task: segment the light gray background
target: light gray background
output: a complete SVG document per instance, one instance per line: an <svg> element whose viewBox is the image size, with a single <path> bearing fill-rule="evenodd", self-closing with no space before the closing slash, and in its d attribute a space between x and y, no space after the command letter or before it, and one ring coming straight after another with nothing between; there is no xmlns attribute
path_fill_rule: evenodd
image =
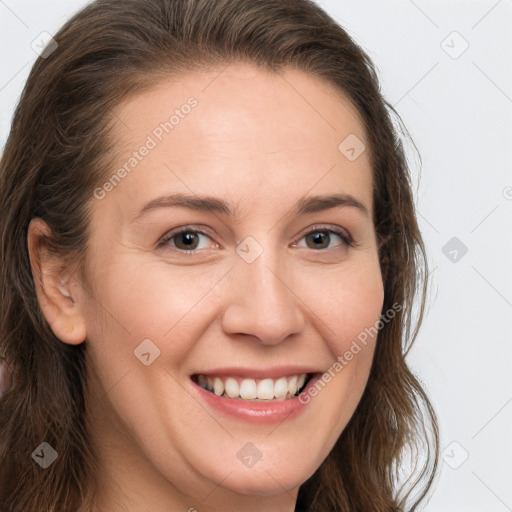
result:
<svg viewBox="0 0 512 512"><path fill-rule="evenodd" d="M398 110L417 145L423 161L420 181L418 177L419 163L413 152L409 152L417 189L418 216L429 255L432 282L427 317L409 360L430 394L440 420L443 457L433 496L425 510L432 512L499 512L512 511L512 371L512 174L512 0L450 1L416 0L319 0L320 4L340 22L373 59L379 70L385 95ZM5 144L14 107L36 55L30 44L44 31L53 34L72 13L88 2L80 0L0 0L0 148Z"/></svg>

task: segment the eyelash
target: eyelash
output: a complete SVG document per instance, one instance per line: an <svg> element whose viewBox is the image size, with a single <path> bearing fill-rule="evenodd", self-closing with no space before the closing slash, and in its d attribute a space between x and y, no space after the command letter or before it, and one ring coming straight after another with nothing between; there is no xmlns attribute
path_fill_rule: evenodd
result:
<svg viewBox="0 0 512 512"><path fill-rule="evenodd" d="M354 247L358 245L344 230L329 228L322 226L314 226L311 230L304 234L300 239L301 240L310 234L319 232L332 234L333 233L338 236L342 241L342 245L344 244L350 247ZM161 247L166 246L175 237L183 233L199 233L211 238L211 236L205 231L201 229L189 226L185 226L173 231L163 237L157 246ZM201 251L205 249L182 250L184 249L172 248L183 254L193 254ZM327 251L329 248L324 248L314 251L317 252ZM339 245L331 248L330 249L335 249L339 247Z"/></svg>

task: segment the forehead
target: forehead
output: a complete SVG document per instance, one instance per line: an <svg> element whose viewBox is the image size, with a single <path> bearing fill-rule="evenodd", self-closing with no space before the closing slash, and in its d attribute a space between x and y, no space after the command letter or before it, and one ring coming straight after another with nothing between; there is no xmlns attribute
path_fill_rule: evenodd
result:
<svg viewBox="0 0 512 512"><path fill-rule="evenodd" d="M358 194L371 212L371 173L364 130L358 112L344 95L325 81L297 70L269 72L247 64L237 63L224 68L190 72L161 81L154 87L131 97L116 107L112 129L116 164L111 170L111 176L124 167L123 177L108 195L109 203L115 202L125 218L132 216L140 205L162 192L171 190L190 193L237 197L246 196L245 204L272 205L272 201L282 201L284 192L288 196L302 196L312 189L317 193L338 189L343 192Z"/></svg>

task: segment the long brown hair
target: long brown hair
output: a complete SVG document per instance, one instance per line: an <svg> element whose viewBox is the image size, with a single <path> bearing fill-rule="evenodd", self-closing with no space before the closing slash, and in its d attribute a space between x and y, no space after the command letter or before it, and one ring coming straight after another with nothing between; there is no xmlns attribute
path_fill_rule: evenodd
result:
<svg viewBox="0 0 512 512"><path fill-rule="evenodd" d="M296 511L390 512L402 509L416 510L430 489L438 463L438 430L435 414L422 387L404 360L423 318L428 273L424 247L415 215L410 176L399 133L392 120L400 119L380 93L377 75L370 59L332 18L310 0L97 0L75 15L54 37L56 43L35 62L14 115L11 130L0 165L1 249L0 351L13 366L16 386L0 400L0 509L5 512L89 510L94 494L94 454L90 451L85 424L86 343L76 346L64 344L53 334L39 307L27 247L27 230L31 218L42 218L52 230L45 241L53 252L83 271L87 255L88 227L94 189L110 174L113 141L109 137L109 128L115 120L111 111L126 97L150 87L174 73L245 61L277 73L291 67L324 79L346 95L359 112L365 126L373 172L374 215L385 294L383 312L393 309L396 314L381 327L367 387L355 412L330 454L315 473L300 488ZM58 462L42 471L30 455L45 440L58 452Z"/></svg>

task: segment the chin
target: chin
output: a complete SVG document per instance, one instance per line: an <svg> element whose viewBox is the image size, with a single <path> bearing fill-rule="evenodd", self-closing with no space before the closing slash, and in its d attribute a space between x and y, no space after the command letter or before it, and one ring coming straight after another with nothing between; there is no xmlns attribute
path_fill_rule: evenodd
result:
<svg viewBox="0 0 512 512"><path fill-rule="evenodd" d="M308 465L299 465L294 461L287 464L279 463L264 463L262 459L251 468L247 468L238 466L234 467L224 467L222 471L215 471L209 479L216 482L223 481L222 486L238 494L258 496L269 496L279 495L286 491L291 491L300 487L317 469L312 460Z"/></svg>
<svg viewBox="0 0 512 512"><path fill-rule="evenodd" d="M239 494L266 497L270 497L283 494L283 491L290 491L296 489L309 478L305 474L303 478L298 475L289 475L284 471L283 473L271 472L268 473L262 470L245 476L239 474L228 477L229 482L224 486L229 489ZM283 475L287 475L285 479Z"/></svg>

